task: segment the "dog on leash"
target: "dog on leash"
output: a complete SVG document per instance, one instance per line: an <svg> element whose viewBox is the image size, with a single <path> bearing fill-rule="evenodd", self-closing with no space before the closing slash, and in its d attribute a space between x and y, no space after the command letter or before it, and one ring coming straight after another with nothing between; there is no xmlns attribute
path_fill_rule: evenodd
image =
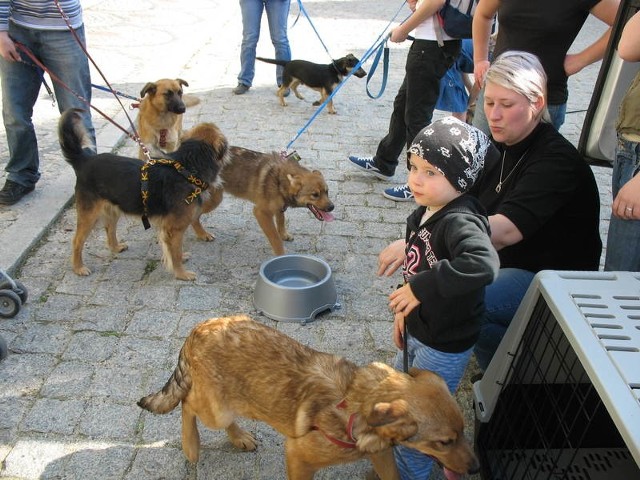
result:
<svg viewBox="0 0 640 480"><path fill-rule="evenodd" d="M334 217L330 212L335 208L328 194L328 187L322 173L317 170L310 170L302 166L295 158L282 158L278 153L263 153L231 145L229 149L229 159L224 165L220 173L221 185L211 189L210 195L203 204L202 213L207 213L215 209L222 201L224 192L250 201L254 204L253 213L270 244L275 255L281 255L285 253L283 241L292 241L293 237L287 230L285 222L285 212L287 208L307 207L319 221L332 221ZM193 224L197 237L204 240L213 240L213 236L205 230L198 220Z"/></svg>
<svg viewBox="0 0 640 480"><path fill-rule="evenodd" d="M370 458L377 474L383 480L399 479L391 447L395 445L404 445L436 458L445 468L449 479L457 474L476 473L480 465L463 433L463 416L442 378L431 372L412 368L408 375L379 362L360 367L343 358L314 350L273 329L242 315L207 320L196 326L185 341L174 372L161 390L140 400L137 405L153 413L166 414L182 403L182 449L189 462L198 461L200 445L196 419L212 429L225 429L232 444L243 450L255 450L255 438L235 422L237 416L263 421L285 436L286 474L290 480L309 480L322 467Z"/></svg>
<svg viewBox="0 0 640 480"><path fill-rule="evenodd" d="M178 149L182 133L183 115L188 107L197 105L200 100L195 96L183 94L183 86L189 85L185 80L178 78L174 79L161 79L154 82L148 82L142 89L140 93L141 98L139 114L137 120L139 138L148 149L151 157L161 157ZM143 160L147 158L141 147L139 151L139 158Z"/></svg>
<svg viewBox="0 0 640 480"><path fill-rule="evenodd" d="M76 173L75 198L77 217L77 225L72 247L72 268L77 275L86 276L92 272L83 262L82 253L86 239L101 217L104 222L108 245L112 252L117 253L127 249L127 245L118 241L116 231L118 219L122 213L139 216L155 225L163 254L163 264L180 280L193 280L196 276L194 272L184 270L183 238L185 230L199 217L204 199L209 195L208 187L218 182L218 173L227 157L228 146L226 138L214 124L208 123L199 124L190 131L188 140L183 141L179 148L171 154L165 155L165 159L146 163L138 159L115 155L110 153L95 154L86 148L90 143L87 133L80 120L79 110L71 109L63 113L59 122L59 140L63 155Z"/></svg>
<svg viewBox="0 0 640 480"><path fill-rule="evenodd" d="M318 64L303 60L295 60L287 61L257 57L256 59L264 62L283 66L283 82L277 92L281 105L286 107L285 93L289 87L298 99L305 99L297 90L298 85L304 85L318 91L321 95L320 100L313 102L315 106L322 104L331 94L335 88L360 62L353 54L349 54L344 57L334 60L329 64ZM359 66L352 74L359 78L366 76L367 72ZM332 99L327 105L329 114L336 114Z"/></svg>

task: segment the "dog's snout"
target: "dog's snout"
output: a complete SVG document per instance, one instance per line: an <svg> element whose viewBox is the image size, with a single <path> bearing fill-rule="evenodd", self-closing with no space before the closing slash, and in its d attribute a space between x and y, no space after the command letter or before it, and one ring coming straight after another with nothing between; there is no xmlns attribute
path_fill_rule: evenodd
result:
<svg viewBox="0 0 640 480"><path fill-rule="evenodd" d="M332 203L330 203L325 211L330 212L334 210L334 204Z"/></svg>
<svg viewBox="0 0 640 480"><path fill-rule="evenodd" d="M354 71L354 75L359 78L362 78L367 75L367 73L364 69L360 68L355 72Z"/></svg>
<svg viewBox="0 0 640 480"><path fill-rule="evenodd" d="M474 475L479 473L480 471L480 466L479 462L477 458L473 458L470 466L467 473L470 475Z"/></svg>

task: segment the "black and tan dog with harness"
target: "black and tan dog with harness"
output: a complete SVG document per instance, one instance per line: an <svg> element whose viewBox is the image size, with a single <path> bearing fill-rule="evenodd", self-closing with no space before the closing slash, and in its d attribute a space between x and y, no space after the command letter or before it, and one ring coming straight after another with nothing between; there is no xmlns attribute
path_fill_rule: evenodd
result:
<svg viewBox="0 0 640 480"><path fill-rule="evenodd" d="M116 229L119 217L122 213L140 217L156 227L165 265L178 280L195 280L196 274L184 269L183 239L185 230L194 222L198 221L204 201L209 195L209 186L215 187L219 181L218 174L228 157L228 144L226 138L213 123L200 123L188 132L189 139L183 141L177 151L146 163L138 159L107 153L95 154L86 148L91 143L80 119L79 110L69 109L62 114L59 123L59 141L63 155L76 173L75 196L77 225L72 247L72 266L75 273L81 276L89 275L91 271L83 262L82 253L86 239L100 218L104 222L109 249L116 254L127 249L127 245L117 239Z"/></svg>
<svg viewBox="0 0 640 480"><path fill-rule="evenodd" d="M283 66L283 82L277 92L281 106L287 106L283 96L289 87L300 100L305 99L297 90L298 85L304 85L320 92L321 98L312 105L317 106L322 104L331 94L335 88L359 63L359 59L352 54L348 54L344 57L334 60L329 64L319 64L303 60L296 60L286 61L256 57L256 59L267 63ZM359 66L352 74L359 78L363 78L368 73ZM335 115L336 111L331 100L328 104L328 112Z"/></svg>

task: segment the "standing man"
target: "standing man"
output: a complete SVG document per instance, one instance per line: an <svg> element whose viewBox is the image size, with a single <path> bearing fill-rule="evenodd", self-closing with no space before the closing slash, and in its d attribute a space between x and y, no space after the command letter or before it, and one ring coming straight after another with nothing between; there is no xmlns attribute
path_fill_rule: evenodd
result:
<svg viewBox="0 0 640 480"><path fill-rule="evenodd" d="M43 71L17 47L17 43L24 45L54 74L72 90L91 102L91 81L87 57L53 1L37 2L26 0L0 0L0 71L2 87L2 112L9 150L9 159L5 169L7 173L6 181L0 192L0 205L14 205L33 190L40 177L37 139L32 121L33 110L43 79ZM53 85L60 112L70 108L81 108L85 110L83 121L92 138L95 150L95 133L87 105L55 81ZM80 41L86 46L81 4L79 0L59 0L60 5Z"/></svg>
<svg viewBox="0 0 640 480"><path fill-rule="evenodd" d="M240 58L241 62L241 70L238 76L238 84L233 90L233 94L240 95L245 93L251 88L255 72L256 48L259 39L262 13L266 10L271 40L275 50L275 56L277 60L291 61L291 53L287 33L287 22L290 6L290 0L240 0L243 28L243 35ZM282 84L283 66L276 66L276 83L279 88Z"/></svg>

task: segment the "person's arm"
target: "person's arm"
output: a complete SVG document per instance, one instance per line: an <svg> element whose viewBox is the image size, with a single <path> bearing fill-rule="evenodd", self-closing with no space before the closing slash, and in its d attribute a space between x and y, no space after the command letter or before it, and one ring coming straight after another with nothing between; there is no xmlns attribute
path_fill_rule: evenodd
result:
<svg viewBox="0 0 640 480"><path fill-rule="evenodd" d="M504 248L515 244L523 240L523 235L513 222L503 214L495 214L488 217L491 230L491 241L495 249L499 251Z"/></svg>
<svg viewBox="0 0 640 480"><path fill-rule="evenodd" d="M476 8L473 20L472 28L474 66L474 76L477 84L482 85L485 76L490 64L489 59L489 40L491 33L491 28L493 24L493 20L498 10L499 4L499 0L480 0Z"/></svg>
<svg viewBox="0 0 640 480"><path fill-rule="evenodd" d="M391 31L390 40L395 43L401 43L406 39L410 32L414 30L419 25L425 21L429 17L434 15L441 9L445 2L445 0L423 0L408 19L403 23Z"/></svg>
<svg viewBox="0 0 640 480"><path fill-rule="evenodd" d="M611 33L611 28L608 28L600 38L580 52L573 54L567 54L564 63L565 72L569 77L580 71L585 67L603 58ZM614 23L619 6L619 0L602 0L590 10L590 13L611 27Z"/></svg>
<svg viewBox="0 0 640 480"><path fill-rule="evenodd" d="M640 61L640 11L637 11L628 21L624 28L619 41L618 48L618 55L624 60L633 62Z"/></svg>
<svg viewBox="0 0 640 480"><path fill-rule="evenodd" d="M6 61L14 61L20 58L13 41L11 39L8 34L8 27L10 11L10 1L0 1L0 54Z"/></svg>

